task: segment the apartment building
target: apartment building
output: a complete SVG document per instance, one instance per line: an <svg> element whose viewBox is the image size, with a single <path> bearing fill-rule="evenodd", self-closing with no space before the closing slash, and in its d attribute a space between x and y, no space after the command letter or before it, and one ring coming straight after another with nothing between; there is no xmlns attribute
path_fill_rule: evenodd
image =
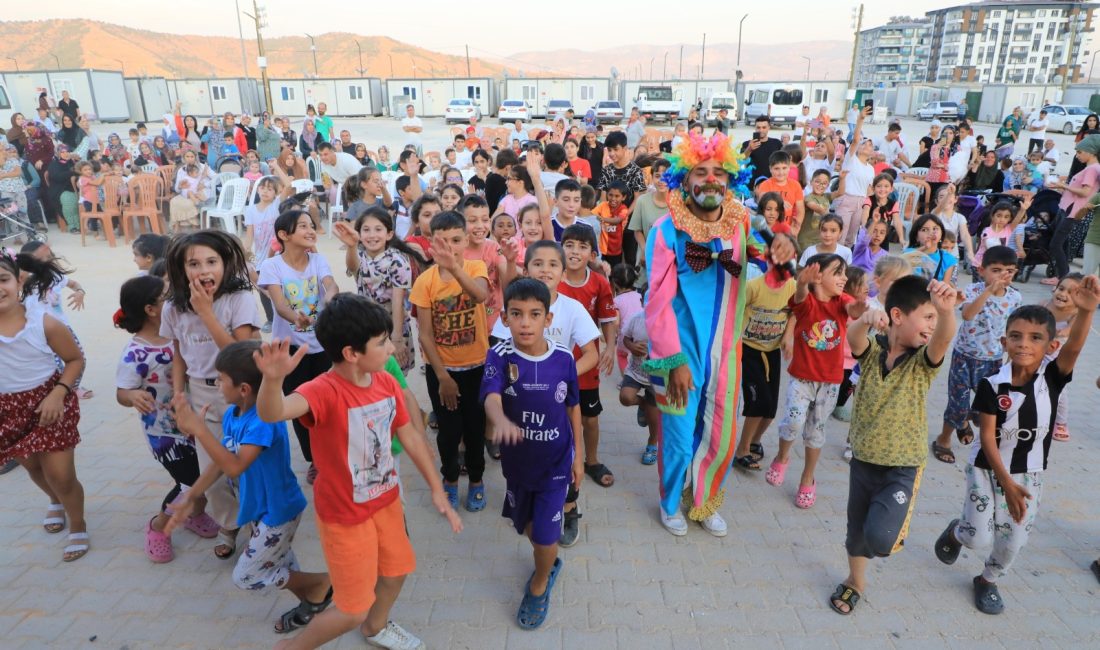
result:
<svg viewBox="0 0 1100 650"><path fill-rule="evenodd" d="M926 19L899 18L892 20L885 25L861 31L859 37L855 75L856 88L891 87L900 83L923 82L927 77L931 23Z"/></svg>

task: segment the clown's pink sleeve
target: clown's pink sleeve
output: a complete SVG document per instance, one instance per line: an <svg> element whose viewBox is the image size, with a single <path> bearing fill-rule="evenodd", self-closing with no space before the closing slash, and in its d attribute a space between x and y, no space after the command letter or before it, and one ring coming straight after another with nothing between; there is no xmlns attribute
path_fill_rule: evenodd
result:
<svg viewBox="0 0 1100 650"><path fill-rule="evenodd" d="M687 362L682 352L679 329L673 304L678 292L678 267L674 249L666 239L666 233L676 233L667 217L663 217L652 229L647 248L648 288L645 309L645 320L650 342L650 355L645 367L651 371L671 369Z"/></svg>

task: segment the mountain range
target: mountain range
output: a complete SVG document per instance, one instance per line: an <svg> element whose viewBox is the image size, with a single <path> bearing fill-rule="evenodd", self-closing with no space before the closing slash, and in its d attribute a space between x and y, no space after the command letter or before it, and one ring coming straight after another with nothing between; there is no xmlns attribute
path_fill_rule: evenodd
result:
<svg viewBox="0 0 1100 650"><path fill-rule="evenodd" d="M268 73L272 78L301 78L314 74L314 54L319 77L465 77L483 77L610 76L613 68L622 79L697 78L701 70L704 78L734 78L738 53L737 43L709 43L704 54L700 45L655 45L639 44L593 50L564 49L520 52L506 57L486 56L469 58L438 52L383 36L362 36L340 31L315 35L317 46L315 54L308 38L296 36L265 38ZM59 19L39 21L0 21L0 67L28 70L87 68L121 70L126 76L207 77L241 77L244 69L239 38L167 34L85 19ZM851 44L837 39L810 42L768 44L742 43L740 56L746 80L779 80L802 79L807 76L806 57L811 57L809 75L812 79L846 79L851 55ZM258 76L256 40L244 40L248 76Z"/></svg>

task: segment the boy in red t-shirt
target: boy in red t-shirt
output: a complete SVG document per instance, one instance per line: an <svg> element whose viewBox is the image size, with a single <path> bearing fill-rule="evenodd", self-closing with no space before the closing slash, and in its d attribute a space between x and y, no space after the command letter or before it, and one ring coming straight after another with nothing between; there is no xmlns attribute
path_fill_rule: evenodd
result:
<svg viewBox="0 0 1100 650"><path fill-rule="evenodd" d="M604 342L597 366L579 376L580 403L585 451L585 472L602 487L610 487L614 482L614 475L598 460L599 428L599 415L602 411L599 390L599 373L610 374L615 361L615 346L618 330L618 315L609 281L603 276L588 268L589 263L596 259L596 237L591 228L584 224L575 224L562 231L562 245L566 259L566 270L557 292L579 301L602 331ZM572 485L566 500L564 530L560 544L570 547L576 540L580 528L577 522L576 505L579 486ZM580 359L581 348L574 347L574 359ZM598 350L601 341L596 340Z"/></svg>
<svg viewBox="0 0 1100 650"><path fill-rule="evenodd" d="M793 358L788 370L789 376L785 413L779 427L780 444L777 454L766 474L766 480L775 487L783 484L792 446L800 432L805 443L805 465L795 501L796 506L803 509L811 508L816 500L815 468L825 441L825 425L835 406L844 374L843 343L849 318L858 319L867 309L866 302L857 302L844 292L847 264L839 255L830 253L811 256L798 276L796 290L789 303L795 323L794 330Z"/></svg>
<svg viewBox="0 0 1100 650"><path fill-rule="evenodd" d="M316 516L321 545L331 575L334 607L316 615L298 636L275 646L282 648L316 648L357 626L370 644L391 647L398 638L416 638L388 618L407 575L416 568L415 556L406 532L390 438L395 432L406 453L429 486L434 507L447 518L455 534L462 530L462 523L448 501L425 440L410 421L400 386L383 368L395 348L389 338L392 324L389 312L367 298L349 293L337 294L316 319L316 337L333 362L332 369L283 396L282 382L308 351L303 345L293 356L289 354L289 340L266 343L254 357L264 377L257 398L257 413L266 423L298 419L310 429L318 475L314 488Z"/></svg>
<svg viewBox="0 0 1100 650"><path fill-rule="evenodd" d="M627 186L621 181L614 181L609 186L606 192L606 202L600 204L593 210L593 214L598 218L601 225L599 241L599 249L605 262L612 268L622 262L624 223L629 218L629 209L625 203L627 192Z"/></svg>

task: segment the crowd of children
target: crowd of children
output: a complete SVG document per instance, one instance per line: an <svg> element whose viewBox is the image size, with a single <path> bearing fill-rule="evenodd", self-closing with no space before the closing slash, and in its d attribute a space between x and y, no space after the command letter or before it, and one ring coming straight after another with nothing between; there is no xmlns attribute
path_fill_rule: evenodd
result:
<svg viewBox="0 0 1100 650"><path fill-rule="evenodd" d="M620 137L607 136L608 163L592 185L558 172L536 147L521 161L502 153L494 163L507 188L491 207L484 190L445 170L437 192L423 191L414 165L396 182L397 201L387 206L374 167L354 176L347 219L332 228L344 247L345 293L318 245L314 218L301 198L280 202L283 183L249 168L257 199L246 211L244 239L215 230L139 237L132 248L138 275L122 284L114 325L130 334L117 365L116 400L137 413L150 450L168 474L167 493L144 528L144 551L153 563L173 561L172 533L180 527L216 542L215 556L237 559L232 581L243 590L287 589L301 602L275 621L275 633L304 629L279 647L315 647L356 627L375 646L417 648L420 640L390 619L390 612L416 562L404 520L397 460L403 453L427 482L432 503L456 534L463 529L456 510L478 513L493 501L533 547L533 572L524 587L516 619L525 630L544 623L564 561L557 549L578 543L582 477L609 489L616 477L601 459L601 385L619 367L619 403L637 410L641 464L656 464L662 424L646 362L644 228L636 228L635 207L667 197L668 186L645 176ZM793 498L797 508L812 509L817 501L816 473L830 416L849 420L848 575L828 600L834 611L850 615L866 590L868 560L898 551L907 535L927 456L954 464L953 440L969 446L963 509L936 543L935 556L951 565L962 547L994 547L982 574L974 579L976 608L989 614L1004 609L997 587L1026 541L1036 515L1052 440L1069 439L1065 391L1100 300L1100 283L1094 275L1064 274L1047 305L1027 305L1012 284L1022 256L1016 234L1028 207L997 203L972 244L951 183L940 187L933 210L908 222L900 218L893 174L862 174L869 194L842 219L828 190L831 170L816 149L809 169L793 170L791 153L775 151L752 203L770 230L789 233L802 250L796 272L750 265L745 272L741 400L745 427L732 462L748 475L763 470L764 436L782 407L776 451L764 474L767 483L782 488L794 445L801 437L805 462ZM0 378L0 461L18 460L49 499L46 532L70 531L63 559L72 562L90 551L83 494L74 463L83 354L60 306L67 287L73 308L82 307L83 290L48 247L32 244L19 254L0 253L0 360L27 370ZM291 545L308 503L291 466L290 422L305 460L327 571L302 571ZM928 444L926 400L932 381L951 352L942 433ZM434 467L421 409L405 383L420 361L427 388L440 467ZM98 183L86 165L78 182L83 200L95 203ZM506 486L485 485L486 456L500 460ZM202 198L200 171L184 168L198 185L181 185L188 200ZM980 281L960 286L959 261L970 261ZM492 156L478 148L469 158L487 169ZM836 198L843 199L848 172L841 173ZM891 234L903 245L897 255L888 249ZM236 147L228 132L223 156Z"/></svg>

